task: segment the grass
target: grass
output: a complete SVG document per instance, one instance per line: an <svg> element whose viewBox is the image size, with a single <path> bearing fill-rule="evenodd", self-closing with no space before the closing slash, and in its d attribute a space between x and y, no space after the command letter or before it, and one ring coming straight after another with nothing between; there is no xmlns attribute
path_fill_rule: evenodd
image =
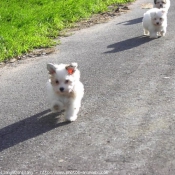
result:
<svg viewBox="0 0 175 175"><path fill-rule="evenodd" d="M19 56L36 48L50 47L56 44L53 39L59 36L60 31L65 28L69 27L75 22L76 22L82 18L89 18L92 14L106 11L108 6L115 3L123 4L124 3L134 1L132 0L70 0L24 0L26 1L18 0L3 0L0 4L0 62L7 60L13 57Z"/></svg>

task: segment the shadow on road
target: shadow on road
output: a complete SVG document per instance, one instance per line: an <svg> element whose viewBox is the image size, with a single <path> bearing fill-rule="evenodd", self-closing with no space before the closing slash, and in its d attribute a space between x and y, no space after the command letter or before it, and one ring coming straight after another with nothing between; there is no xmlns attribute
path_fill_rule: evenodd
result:
<svg viewBox="0 0 175 175"><path fill-rule="evenodd" d="M59 122L59 120L57 117L62 113L51 113L50 110L45 110L45 111L25 119L13 124L8 126L1 129L0 130L0 152L19 143L35 137L39 135L47 132L55 128L63 126L68 124L71 123L66 121L62 122Z"/></svg>
<svg viewBox="0 0 175 175"><path fill-rule="evenodd" d="M126 25L130 25L137 24L142 22L143 17L139 17L141 18L137 18L132 20L125 21L120 23L117 23L117 25L122 24Z"/></svg>
<svg viewBox="0 0 175 175"><path fill-rule="evenodd" d="M106 53L114 53L123 51L131 49L139 46L146 43L151 41L152 40L154 39L151 39L147 36L138 36L140 37L136 37L132 38L122 41L112 44L106 47L108 48L112 48L112 50L104 52L104 53L108 54Z"/></svg>

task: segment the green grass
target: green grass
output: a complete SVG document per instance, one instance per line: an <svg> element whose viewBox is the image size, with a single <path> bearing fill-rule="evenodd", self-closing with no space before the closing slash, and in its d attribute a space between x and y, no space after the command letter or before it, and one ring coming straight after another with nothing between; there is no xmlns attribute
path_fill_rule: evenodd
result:
<svg viewBox="0 0 175 175"><path fill-rule="evenodd" d="M60 31L65 28L69 27L75 22L76 22L82 18L89 18L92 14L107 11L107 6L116 3L124 3L134 1L132 0L23 0L2 0L0 4L0 62L7 60L13 57L19 56L25 53L30 51L35 48L50 47L56 44L53 39L59 36Z"/></svg>

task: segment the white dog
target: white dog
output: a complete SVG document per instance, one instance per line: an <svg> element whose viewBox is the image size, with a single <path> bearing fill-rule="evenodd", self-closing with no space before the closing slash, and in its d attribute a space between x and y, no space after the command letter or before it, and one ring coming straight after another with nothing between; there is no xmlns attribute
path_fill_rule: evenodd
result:
<svg viewBox="0 0 175 175"><path fill-rule="evenodd" d="M66 120L70 121L74 121L77 119L77 115L79 111L81 105L81 101L84 95L84 87L82 83L80 81L80 72L77 68L78 64L76 63L71 63L70 65L62 64L57 65L57 64L48 63L47 66L47 70L49 71L50 77L49 81L47 83L47 89L51 107L52 112L55 112L65 110L66 114L65 115Z"/></svg>
<svg viewBox="0 0 175 175"><path fill-rule="evenodd" d="M154 0L154 8L160 8L158 9L163 8L167 9L167 12L169 10L170 6L170 0Z"/></svg>
<svg viewBox="0 0 175 175"><path fill-rule="evenodd" d="M144 34L145 35L150 35L150 38L158 38L158 34L162 35L160 36L165 36L166 32L167 24L167 10L163 9L154 8L149 10L145 13L144 14L143 21L142 26L143 24Z"/></svg>

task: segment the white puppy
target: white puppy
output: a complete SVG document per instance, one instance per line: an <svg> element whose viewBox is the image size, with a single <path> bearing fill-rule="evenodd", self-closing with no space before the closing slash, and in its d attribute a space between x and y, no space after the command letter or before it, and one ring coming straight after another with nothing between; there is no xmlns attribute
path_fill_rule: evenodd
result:
<svg viewBox="0 0 175 175"><path fill-rule="evenodd" d="M80 81L80 72L77 68L78 64L76 63L71 63L70 65L62 64L57 65L57 64L48 63L47 66L47 70L49 71L50 77L49 81L47 83L47 89L51 107L52 112L58 112L62 110L65 110L66 114L65 115L66 120L70 121L74 121L77 119L77 115L79 111L79 109L81 105L81 101L83 97L84 93L84 87L82 83Z"/></svg>
<svg viewBox="0 0 175 175"><path fill-rule="evenodd" d="M167 12L169 10L170 6L170 0L154 0L154 8L160 8L158 9L163 8L167 9Z"/></svg>
<svg viewBox="0 0 175 175"><path fill-rule="evenodd" d="M144 14L143 21L142 26L143 24L144 34L145 35L150 35L150 38L158 38L158 34L162 35L160 36L165 36L166 32L167 24L167 10L163 9L154 8L149 10L145 13Z"/></svg>

